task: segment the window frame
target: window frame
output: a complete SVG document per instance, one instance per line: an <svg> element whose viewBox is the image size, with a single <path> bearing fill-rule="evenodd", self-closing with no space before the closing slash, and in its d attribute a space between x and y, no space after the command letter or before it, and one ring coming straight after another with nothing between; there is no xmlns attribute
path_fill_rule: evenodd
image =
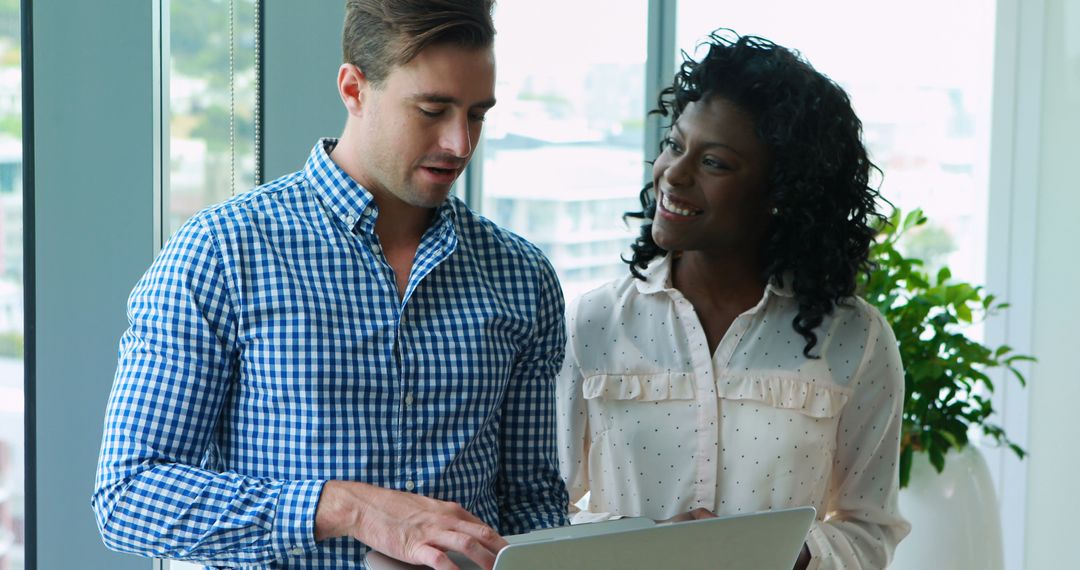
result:
<svg viewBox="0 0 1080 570"><path fill-rule="evenodd" d="M24 191L29 207L24 210L27 341L25 355L27 463L26 568L84 567L127 569L145 568L149 562L103 549L88 501L101 442L103 412L115 368L116 341L126 326L124 306L128 292L153 258L159 236L162 164L161 17L164 0L119 0L107 3L80 3L22 0L24 101Z"/></svg>
<svg viewBox="0 0 1080 570"><path fill-rule="evenodd" d="M1035 275L1037 220L1037 204L1024 189L1036 187L1039 179L1044 52L1045 0L997 0L994 48L988 211L987 228L1005 228L1005 231L987 231L986 287L1012 305L1006 313L988 320L985 331L987 341L991 346L1009 344L1020 354L1034 353ZM1006 449L983 449L995 481L1001 519L1005 568L1023 568L1026 560L1027 528L1027 464ZM992 399L1001 425L1012 440L1023 448L1029 448L1029 392L1002 371L995 371L994 380L998 388ZM1033 378L1031 362L1017 365L1027 378Z"/></svg>

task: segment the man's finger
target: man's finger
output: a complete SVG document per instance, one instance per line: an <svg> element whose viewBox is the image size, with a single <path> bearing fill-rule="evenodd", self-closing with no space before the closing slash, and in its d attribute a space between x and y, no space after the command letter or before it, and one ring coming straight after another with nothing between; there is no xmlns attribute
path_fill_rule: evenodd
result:
<svg viewBox="0 0 1080 570"><path fill-rule="evenodd" d="M463 533L448 530L441 533L431 541L432 545L444 550L458 552L476 563L486 570L492 570L497 553L489 549L482 543L474 537Z"/></svg>
<svg viewBox="0 0 1080 570"><path fill-rule="evenodd" d="M498 534L494 529L482 523L474 523L466 521L461 521L456 525L455 530L473 537L480 541L486 548L496 553L503 548L508 545L505 539Z"/></svg>
<svg viewBox="0 0 1080 570"><path fill-rule="evenodd" d="M475 537L467 534L455 533L460 545L454 549L465 555L485 569L493 568L497 555L498 549L492 549Z"/></svg>
<svg viewBox="0 0 1080 570"><path fill-rule="evenodd" d="M430 545L422 545L416 548L415 554L416 558L415 562L427 566L436 570L461 570L449 557L446 552Z"/></svg>

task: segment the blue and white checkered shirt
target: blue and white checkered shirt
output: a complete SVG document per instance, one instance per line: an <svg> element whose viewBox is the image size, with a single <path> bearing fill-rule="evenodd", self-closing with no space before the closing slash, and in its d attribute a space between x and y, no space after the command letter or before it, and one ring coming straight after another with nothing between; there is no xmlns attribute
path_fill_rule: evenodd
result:
<svg viewBox="0 0 1080 570"><path fill-rule="evenodd" d="M212 566L266 568L361 568L367 548L351 537L314 542L314 515L324 481L357 481L457 502L505 535L566 524L567 495L558 471L554 427L554 378L564 355L563 299L554 271L536 247L483 219L452 196L438 209L418 248L403 301L374 231L377 209L370 194L333 163L327 154L336 142L329 138L316 145L304 169L198 213L173 236L131 293L128 308L130 326L120 341L118 367L109 401L92 505L106 545L116 550L169 558L200 560Z"/></svg>

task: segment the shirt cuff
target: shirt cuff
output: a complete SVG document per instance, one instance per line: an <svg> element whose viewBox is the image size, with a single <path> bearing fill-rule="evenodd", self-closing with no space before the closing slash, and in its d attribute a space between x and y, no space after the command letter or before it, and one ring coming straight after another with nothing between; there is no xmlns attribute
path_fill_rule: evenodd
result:
<svg viewBox="0 0 1080 570"><path fill-rule="evenodd" d="M584 524L618 519L623 517L617 515L613 516L607 512L601 512L597 513L586 511L580 511L569 514L569 521L571 525Z"/></svg>
<svg viewBox="0 0 1080 570"><path fill-rule="evenodd" d="M314 534L315 513L325 481L291 481L283 485L278 496L272 536L273 547L279 559L301 556L315 549L316 545Z"/></svg>
<svg viewBox="0 0 1080 570"><path fill-rule="evenodd" d="M806 570L817 570L822 567L826 556L830 548L828 543L828 539L824 536L825 529L820 521L815 520L812 525L807 535L806 542L811 558Z"/></svg>

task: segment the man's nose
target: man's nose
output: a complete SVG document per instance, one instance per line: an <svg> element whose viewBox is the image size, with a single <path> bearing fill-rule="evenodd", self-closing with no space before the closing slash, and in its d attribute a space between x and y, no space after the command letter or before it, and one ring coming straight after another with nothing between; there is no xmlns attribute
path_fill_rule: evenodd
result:
<svg viewBox="0 0 1080 570"><path fill-rule="evenodd" d="M446 151L459 158L465 158L471 155L472 147L472 143L470 126L468 116L460 118L454 118L448 121L443 127L441 134L440 146Z"/></svg>

